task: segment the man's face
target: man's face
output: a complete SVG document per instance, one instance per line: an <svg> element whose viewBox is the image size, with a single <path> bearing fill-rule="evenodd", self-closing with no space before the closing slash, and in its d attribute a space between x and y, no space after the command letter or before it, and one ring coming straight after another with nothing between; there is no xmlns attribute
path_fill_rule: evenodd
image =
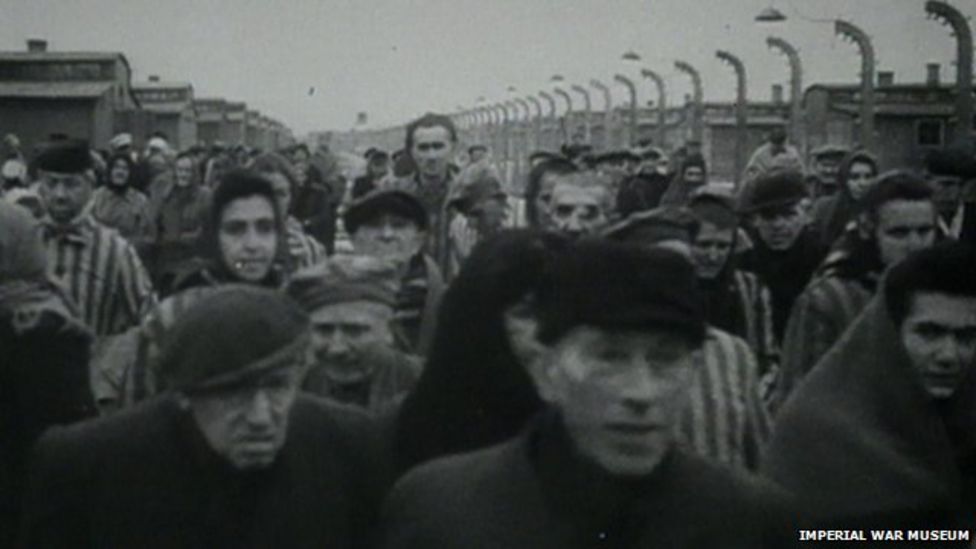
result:
<svg viewBox="0 0 976 549"><path fill-rule="evenodd" d="M393 213L383 213L362 224L352 236L353 245L357 252L366 255L389 259L402 264L419 252L424 242L425 234L412 219Z"/></svg>
<svg viewBox="0 0 976 549"><path fill-rule="evenodd" d="M816 159L814 167L815 171L825 186L836 186L837 178L839 171L840 159L832 157L823 157Z"/></svg>
<svg viewBox="0 0 976 549"><path fill-rule="evenodd" d="M275 172L263 174L265 178L271 182L275 195L278 208L282 216L287 216L289 211L291 200L291 186L287 177L283 174Z"/></svg>
<svg viewBox="0 0 976 549"><path fill-rule="evenodd" d="M369 378L375 366L364 354L378 347L392 347L394 340L390 325L394 313L390 306L372 301L354 301L323 306L311 314L312 334L311 346L312 366L329 380L338 384L353 384Z"/></svg>
<svg viewBox="0 0 976 549"><path fill-rule="evenodd" d="M470 154L470 162L475 163L479 162L485 157L486 153L483 149L473 149Z"/></svg>
<svg viewBox="0 0 976 549"><path fill-rule="evenodd" d="M367 164L368 175L376 180L386 176L390 171L390 163L388 159L384 159L380 160L372 160Z"/></svg>
<svg viewBox="0 0 976 549"><path fill-rule="evenodd" d="M860 201L874 185L876 175L874 167L870 163L864 162L856 162L851 165L849 171L847 181L848 192L855 201Z"/></svg>
<svg viewBox="0 0 976 549"><path fill-rule="evenodd" d="M760 237L770 249L777 251L783 251L791 248L804 229L806 222L806 215L800 204L764 209L753 217L753 223Z"/></svg>
<svg viewBox="0 0 976 549"><path fill-rule="evenodd" d="M180 187L186 187L192 184L193 178L193 162L191 158L185 156L178 159L175 164L174 170L176 178L176 185Z"/></svg>
<svg viewBox="0 0 976 549"><path fill-rule="evenodd" d="M932 181L935 189L934 200L940 215L949 218L954 215L961 199L962 179L958 177L946 176L937 176Z"/></svg>
<svg viewBox="0 0 976 549"><path fill-rule="evenodd" d="M900 329L901 340L926 392L933 398L942 399L951 397L970 372L976 362L976 298L957 296L934 292L919 292L912 297L909 311Z"/></svg>
<svg viewBox="0 0 976 549"><path fill-rule="evenodd" d="M714 279L719 275L727 263L733 247L735 232L735 228L721 229L711 223L703 222L692 247L692 258L699 278L706 279Z"/></svg>
<svg viewBox="0 0 976 549"><path fill-rule="evenodd" d="M79 215L91 197L92 189L93 174L89 173L79 174L69 174L40 171L39 176L40 181L39 192L50 216L57 223L68 223Z"/></svg>
<svg viewBox="0 0 976 549"><path fill-rule="evenodd" d="M248 282L259 282L267 276L273 265L278 242L278 237L274 207L264 196L249 196L232 201L223 209L218 230L218 238L221 253L227 267L241 279Z"/></svg>
<svg viewBox="0 0 976 549"><path fill-rule="evenodd" d="M878 210L878 222L875 231L875 236L882 264L887 267L899 262L911 253L932 246L936 239L935 214L933 203L926 201L893 200L884 204Z"/></svg>
<svg viewBox="0 0 976 549"><path fill-rule="evenodd" d="M411 154L417 165L421 175L436 178L444 178L447 174L449 160L453 155L454 144L448 129L442 126L434 126L430 127L420 127L414 130Z"/></svg>
<svg viewBox="0 0 976 549"><path fill-rule="evenodd" d="M542 357L544 364L537 378L540 393L561 411L567 431L579 451L607 471L615 475L632 476L648 474L658 465L672 444L677 415L682 408L693 371L695 350L687 339L669 333L649 331L611 331L582 325L572 330Z"/></svg>
<svg viewBox="0 0 976 549"><path fill-rule="evenodd" d="M274 370L265 374L257 380L244 386L215 390L200 394L194 394L189 397L193 416L208 445L220 456L228 461L237 470L252 470L266 468L272 464L286 440L289 414L296 397L304 369L299 367L301 356L295 356L295 365Z"/></svg>
<svg viewBox="0 0 976 549"><path fill-rule="evenodd" d="M304 182L307 180L310 160L309 154L303 149L296 149L292 155L292 159L296 174L300 182Z"/></svg>
<svg viewBox="0 0 976 549"><path fill-rule="evenodd" d="M566 183L558 183L553 191L550 209L554 229L573 238L594 234L605 224L606 218L603 209L605 198L605 192L602 187L592 186L583 186Z"/></svg>

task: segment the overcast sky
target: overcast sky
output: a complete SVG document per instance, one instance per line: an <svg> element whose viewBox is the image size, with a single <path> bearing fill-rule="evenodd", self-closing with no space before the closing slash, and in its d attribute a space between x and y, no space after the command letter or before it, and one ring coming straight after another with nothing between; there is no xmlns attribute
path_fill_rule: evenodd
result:
<svg viewBox="0 0 976 549"><path fill-rule="evenodd" d="M739 54L747 68L750 98L769 99L771 84L788 80L786 60L766 48L765 37L774 33L798 47L806 70L805 82L856 82L860 63L854 46L834 36L833 24L809 20L846 18L872 36L880 70L894 70L898 82L924 81L926 62L943 63L943 80L955 80L955 44L946 27L926 19L922 0L65 0L0 0L0 49L23 49L27 38L46 38L52 50L121 51L128 57L137 82L157 73L165 80L189 80L199 96L218 96L240 100L284 122L299 134L312 130L351 128L359 111L369 112L369 127L399 124L423 112L453 110L457 105L472 106L480 95L494 102L511 96L505 89L515 85L520 96L551 89L550 76L563 74L570 85L598 78L610 84L615 72L637 77L641 65L656 69L667 79L670 102L679 102L691 90L686 78L672 68L676 57L688 61L701 71L707 100L732 99L735 87L732 70L714 57L716 48ZM769 4L787 14L789 21L773 25L756 23L752 17ZM969 16L976 16L976 0L951 1ZM640 65L619 59L629 49L644 57ZM641 102L654 98L648 81L639 84ZM615 102L627 99L623 86L613 85Z"/></svg>

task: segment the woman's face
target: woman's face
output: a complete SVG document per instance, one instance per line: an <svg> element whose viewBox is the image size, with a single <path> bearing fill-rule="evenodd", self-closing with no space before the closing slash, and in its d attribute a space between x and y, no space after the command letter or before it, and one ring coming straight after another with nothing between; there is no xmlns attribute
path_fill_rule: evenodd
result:
<svg viewBox="0 0 976 549"><path fill-rule="evenodd" d="M110 168L110 182L116 186L123 186L127 185L129 179L130 173L129 165L124 160L116 159Z"/></svg>
<svg viewBox="0 0 976 549"><path fill-rule="evenodd" d="M264 279L272 269L278 244L278 239L275 210L276 206L262 196L255 195L236 199L227 204L222 213L218 230L218 240L222 257L227 267L242 281L257 283Z"/></svg>
<svg viewBox="0 0 976 549"><path fill-rule="evenodd" d="M865 162L853 162L850 168L847 179L848 190L852 198L856 201L860 201L873 186L876 179L875 167L871 163Z"/></svg>

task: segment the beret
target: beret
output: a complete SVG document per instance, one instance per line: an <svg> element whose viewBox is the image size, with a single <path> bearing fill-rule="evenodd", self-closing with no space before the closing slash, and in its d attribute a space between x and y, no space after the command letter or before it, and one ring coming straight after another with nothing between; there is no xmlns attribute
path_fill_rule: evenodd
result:
<svg viewBox="0 0 976 549"><path fill-rule="evenodd" d="M808 197L807 188L802 173L794 170L776 170L762 175L749 183L743 188L739 196L738 209L741 213L754 213L765 209L786 206L798 203Z"/></svg>
<svg viewBox="0 0 976 549"><path fill-rule="evenodd" d="M44 171L59 173L81 173L94 168L93 161L88 143L81 140L65 140L55 142L43 147L34 162L36 169Z"/></svg>

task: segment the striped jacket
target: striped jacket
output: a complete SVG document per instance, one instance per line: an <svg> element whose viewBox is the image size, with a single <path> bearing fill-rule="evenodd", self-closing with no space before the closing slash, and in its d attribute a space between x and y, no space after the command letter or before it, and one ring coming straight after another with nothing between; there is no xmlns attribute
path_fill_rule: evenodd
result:
<svg viewBox="0 0 976 549"><path fill-rule="evenodd" d="M694 381L689 394L689 404L680 421L680 434L685 445L698 454L715 461L739 469L755 470L758 466L761 451L770 431L769 415L761 402L756 360L745 341L715 328L709 328Z"/></svg>
<svg viewBox="0 0 976 549"><path fill-rule="evenodd" d="M774 392L773 407L778 408L795 388L800 381L841 337L871 299L873 293L863 281L835 276L827 276L813 281L795 302L788 322L783 344L783 362Z"/></svg>
<svg viewBox="0 0 976 549"><path fill-rule="evenodd" d="M324 246L313 237L307 234L299 221L293 217L289 216L286 221L286 236L289 252L295 269L305 268L318 263L326 257L326 252Z"/></svg>
<svg viewBox="0 0 976 549"><path fill-rule="evenodd" d="M780 352L776 338L773 323L773 316L770 292L754 273L738 270L733 272L732 281L734 291L741 303L741 309L744 313L745 319L745 332L741 334L734 334L746 340L755 355L759 365L760 377L777 368L780 358Z"/></svg>
<svg viewBox="0 0 976 549"><path fill-rule="evenodd" d="M42 222L42 234L47 253L48 275L56 283L62 286L77 307L81 318L97 337L118 334L137 324L154 303L154 294L150 279L135 250L118 232L99 223L89 214L85 214L69 226L61 226L48 219Z"/></svg>

